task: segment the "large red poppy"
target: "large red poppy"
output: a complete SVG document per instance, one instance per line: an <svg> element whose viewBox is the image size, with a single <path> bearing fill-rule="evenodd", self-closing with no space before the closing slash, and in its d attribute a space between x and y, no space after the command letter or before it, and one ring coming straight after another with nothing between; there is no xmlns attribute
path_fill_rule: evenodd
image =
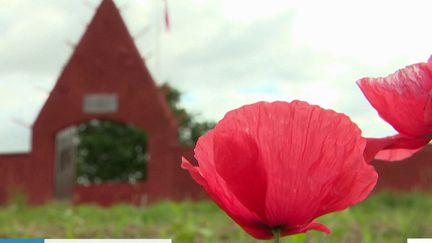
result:
<svg viewBox="0 0 432 243"><path fill-rule="evenodd" d="M356 82L370 103L384 120L394 127L400 134L371 142L377 150L384 149L378 156L378 158L393 160L398 160L409 156L427 144L430 140L430 136L432 133L432 102L431 98L432 80L432 65L430 62L426 63L419 63L408 66L384 78L364 78Z"/></svg>
<svg viewBox="0 0 432 243"><path fill-rule="evenodd" d="M290 103L282 102L267 103L261 102L245 106L227 113L215 128L199 139L195 148L195 157L200 165L194 166L183 157L182 167L188 170L197 183L201 184L212 199L235 221L252 236L259 239L271 239L273 230L280 230L281 235L288 235L307 231L313 229L330 233L329 229L324 225L314 221L317 217L335 211L342 210L365 199L377 182L377 174L372 166L365 162L363 155L366 141L361 136L361 131L347 116L299 101Z"/></svg>

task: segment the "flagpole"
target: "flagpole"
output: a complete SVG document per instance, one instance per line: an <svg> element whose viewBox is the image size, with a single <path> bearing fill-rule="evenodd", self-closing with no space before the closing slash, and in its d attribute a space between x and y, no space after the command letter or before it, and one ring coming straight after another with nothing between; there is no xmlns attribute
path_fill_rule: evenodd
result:
<svg viewBox="0 0 432 243"><path fill-rule="evenodd" d="M161 66L161 22L160 9L161 11L160 0L154 0L155 8L154 14L155 18L155 28L155 60L155 77L156 81L160 81L161 77L162 77Z"/></svg>

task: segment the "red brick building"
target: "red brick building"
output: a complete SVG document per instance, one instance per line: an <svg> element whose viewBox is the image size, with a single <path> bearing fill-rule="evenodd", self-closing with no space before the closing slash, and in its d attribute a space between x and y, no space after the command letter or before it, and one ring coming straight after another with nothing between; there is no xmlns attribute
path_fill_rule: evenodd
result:
<svg viewBox="0 0 432 243"><path fill-rule="evenodd" d="M192 148L181 147L178 141L177 124L163 96L155 84L128 31L117 9L112 0L104 0L100 6L64 69L32 127L31 151L27 154L0 154L0 199L4 200L16 190L24 191L31 203L42 203L54 197L56 185L61 177L56 177L56 134L65 128L87 122L93 119L115 121L132 124L147 131L149 141L148 150L150 157L147 169L148 173L146 181L134 184L124 183L116 183L88 186L72 185L71 192L76 203L95 201L106 204L116 201L131 201L137 203L166 198L178 199L188 197L196 197L202 191L180 167L182 155L192 155Z"/></svg>

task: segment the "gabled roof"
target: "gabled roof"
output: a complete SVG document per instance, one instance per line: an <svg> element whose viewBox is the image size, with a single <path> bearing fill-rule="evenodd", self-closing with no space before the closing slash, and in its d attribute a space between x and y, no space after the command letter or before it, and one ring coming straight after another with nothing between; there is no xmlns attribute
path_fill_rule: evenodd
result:
<svg viewBox="0 0 432 243"><path fill-rule="evenodd" d="M104 79L108 81L107 77L117 78L132 70L141 69L141 75L145 75L146 82L154 83L134 43L133 39L129 33L127 28L117 8L112 0L103 0L78 44L68 64L64 70L67 71L68 66L78 65L81 71L93 73L95 77L87 77L93 80L88 80L88 82L93 82L101 76L105 76ZM63 81L61 76L58 82Z"/></svg>
<svg viewBox="0 0 432 243"><path fill-rule="evenodd" d="M125 122L129 119L128 113L139 113L139 116L156 120L167 126L176 126L174 118L164 97L158 89L137 49L131 36L117 8L112 0L103 0L75 49L59 78L54 88L35 122L34 127L43 126L61 127L66 122L81 122L87 119L118 119ZM84 96L90 94L117 94L119 110L118 114L89 114L84 112L82 106ZM59 109L67 109L69 118L63 118L63 122L57 117Z"/></svg>

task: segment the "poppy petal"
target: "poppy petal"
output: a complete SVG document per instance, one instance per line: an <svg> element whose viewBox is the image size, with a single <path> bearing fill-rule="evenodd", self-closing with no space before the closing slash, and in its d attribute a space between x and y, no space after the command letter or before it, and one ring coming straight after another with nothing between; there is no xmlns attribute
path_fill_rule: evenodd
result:
<svg viewBox="0 0 432 243"><path fill-rule="evenodd" d="M356 82L370 103L378 112L381 117L395 128L398 132L412 136L422 136L430 133L430 128L425 124L424 109L428 99L429 92L432 88L432 81L431 68L429 63L418 63L406 67L384 78L364 78Z"/></svg>
<svg viewBox="0 0 432 243"><path fill-rule="evenodd" d="M370 163L380 151L392 145L393 143L394 138L392 137L385 137L383 138L366 138L367 141L366 146L364 152L364 157L367 162Z"/></svg>
<svg viewBox="0 0 432 243"><path fill-rule="evenodd" d="M290 228L286 227L282 229L281 235L284 236L300 233L304 233L310 230L314 230L321 231L327 234L331 233L331 230L325 225L321 223L314 221L313 221L305 226L304 226L296 228Z"/></svg>
<svg viewBox="0 0 432 243"><path fill-rule="evenodd" d="M382 138L367 138L367 144L364 152L365 160L369 162L373 159L376 159L390 161L397 161L405 159L409 157L427 145L430 140L429 138L421 137L411 137L401 134L396 135Z"/></svg>
<svg viewBox="0 0 432 243"><path fill-rule="evenodd" d="M220 123L215 127L214 132L230 131L238 129L247 134L257 142L260 154L260 162L266 170L268 182L266 205L268 225L280 225L287 224L294 227L309 222L317 216L336 210L341 210L365 198L373 188L377 179L377 175L373 167L365 163L363 156L365 141L360 135L361 131L347 116L299 101L293 101L292 103L280 102L267 103L263 102L245 106L228 113Z"/></svg>
<svg viewBox="0 0 432 243"><path fill-rule="evenodd" d="M325 232L326 234L330 234L331 232L331 230L324 224L314 221L312 223L307 226L306 231L314 229L312 230L315 230Z"/></svg>
<svg viewBox="0 0 432 243"><path fill-rule="evenodd" d="M206 186L207 183L206 182L199 172L198 167L193 166L186 158L182 157L181 169L182 168L188 170L193 179L200 185L202 186Z"/></svg>
<svg viewBox="0 0 432 243"><path fill-rule="evenodd" d="M272 233L270 228L262 223L262 220L258 217L256 213L251 211L240 202L237 198L228 188L224 180L216 171L216 167L214 161L214 154L213 150L214 144L214 130L210 130L208 133L200 137L195 148L195 157L199 163L199 167L192 166L186 159L182 162L190 165L182 164L183 168L188 169L192 176L198 172L200 176L204 179L205 183L201 184L210 197L214 200L217 205L222 209L238 224L246 231L257 239L268 239L272 238Z"/></svg>
<svg viewBox="0 0 432 243"><path fill-rule="evenodd" d="M429 91L429 92L426 103L424 109L424 117L425 125L429 127L432 127L432 91Z"/></svg>
<svg viewBox="0 0 432 243"><path fill-rule="evenodd" d="M258 239L268 239L272 238L272 232L267 226L260 224L258 219L252 217L252 213L242 210L237 211L236 209L241 209L242 207L240 203L231 195L222 193L219 191L213 189L201 175L199 171L199 167L194 166L186 159L182 157L182 161L181 168L188 170L194 180L204 188L209 195L216 203L220 207L238 224L246 231L253 236Z"/></svg>
<svg viewBox="0 0 432 243"><path fill-rule="evenodd" d="M214 159L219 162L215 166L218 173L224 180L228 189L234 194L239 201L251 211L256 213L261 219L261 221L265 221L266 217L265 212L265 205L267 186L267 176L259 155L258 148L254 140L238 128L231 130L225 130L214 133ZM220 127L215 129L222 129Z"/></svg>
<svg viewBox="0 0 432 243"><path fill-rule="evenodd" d="M375 159L389 161L400 161L406 159L410 157L417 152L423 149L424 147L425 146L415 149L391 149L383 150L379 151L375 157Z"/></svg>
<svg viewBox="0 0 432 243"><path fill-rule="evenodd" d="M299 101L294 101L288 106L282 102L275 102L260 111L260 125L266 129L261 129L257 135L260 141L260 145L269 175L272 179L269 183L267 202L267 210L269 221L274 224L287 219L289 224L298 225L310 221L314 218L332 211L341 210L364 199L376 184L377 175L373 167L364 162L363 153L365 140L361 138L361 131L347 116Z"/></svg>

